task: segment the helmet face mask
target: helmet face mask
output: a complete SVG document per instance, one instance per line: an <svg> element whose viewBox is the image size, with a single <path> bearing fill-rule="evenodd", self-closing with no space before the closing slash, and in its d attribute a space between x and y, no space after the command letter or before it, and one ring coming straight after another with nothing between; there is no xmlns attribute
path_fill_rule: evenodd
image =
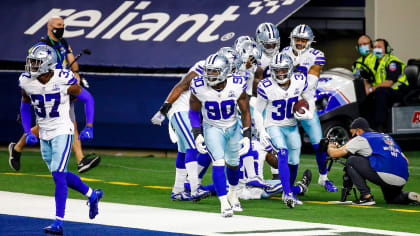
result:
<svg viewBox="0 0 420 236"><path fill-rule="evenodd" d="M243 43L244 41L248 41L255 42L254 39L249 36L245 35L241 36L239 36L235 41L233 45L233 48L237 51L239 51L239 45Z"/></svg>
<svg viewBox="0 0 420 236"><path fill-rule="evenodd" d="M314 37L313 33L311 29L308 25L301 24L301 25L296 26L292 31L290 35L290 40L292 48L300 55L301 54L311 47L311 45L314 41Z"/></svg>
<svg viewBox="0 0 420 236"><path fill-rule="evenodd" d="M270 68L271 78L275 81L281 85L284 84L289 81L291 76L293 72L293 62L291 58L287 55L282 53L278 53L275 57L274 56L270 64Z"/></svg>
<svg viewBox="0 0 420 236"><path fill-rule="evenodd" d="M261 59L262 55L262 50L259 44L249 41L243 41L239 46L239 54L242 60L242 63L246 65L249 61L250 64L258 64L258 61Z"/></svg>
<svg viewBox="0 0 420 236"><path fill-rule="evenodd" d="M263 49L264 53L268 55L272 55L279 51L280 47L280 38L279 33L277 28L274 24L266 22L261 24L257 27L256 34L256 41L260 44Z"/></svg>
<svg viewBox="0 0 420 236"><path fill-rule="evenodd" d="M30 52L26 60L25 71L29 73L30 73L31 77L35 78L43 74L47 73L51 70L55 69L57 62L57 57L55 51L50 47L46 45L37 45L30 49Z"/></svg>
<svg viewBox="0 0 420 236"><path fill-rule="evenodd" d="M212 87L215 86L220 83L224 82L227 78L228 73L230 72L231 68L230 64L228 60L224 55L220 54L211 54L206 60L206 64L205 62L203 73L203 77L205 81L208 85Z"/></svg>
<svg viewBox="0 0 420 236"><path fill-rule="evenodd" d="M219 48L218 54L221 54L225 56L228 60L230 64L231 69L230 70L231 73L237 73L239 70L242 64L242 59L238 52L234 49L230 47L224 47L220 49Z"/></svg>

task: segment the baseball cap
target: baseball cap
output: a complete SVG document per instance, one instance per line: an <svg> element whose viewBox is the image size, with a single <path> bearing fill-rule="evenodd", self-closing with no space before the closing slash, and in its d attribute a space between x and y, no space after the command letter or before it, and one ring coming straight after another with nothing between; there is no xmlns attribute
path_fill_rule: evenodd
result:
<svg viewBox="0 0 420 236"><path fill-rule="evenodd" d="M350 126L350 129L361 129L365 131L372 132L373 130L371 129L367 120L361 117L359 117L354 120L353 121Z"/></svg>

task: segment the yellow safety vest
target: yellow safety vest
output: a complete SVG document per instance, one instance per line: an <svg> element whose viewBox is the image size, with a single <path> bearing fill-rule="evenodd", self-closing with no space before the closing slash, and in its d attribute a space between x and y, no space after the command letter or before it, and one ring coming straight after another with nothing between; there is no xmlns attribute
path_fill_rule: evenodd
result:
<svg viewBox="0 0 420 236"><path fill-rule="evenodd" d="M391 62L397 62L401 63L402 69L401 75L400 76L396 82L390 87L395 90L399 89L400 85L404 84L408 86L408 81L405 74L404 73L405 64L400 60L396 57L390 54L385 54L383 58L377 68L375 72L374 70L375 76L375 82L371 86L375 86L385 81L386 79L386 70Z"/></svg>
<svg viewBox="0 0 420 236"><path fill-rule="evenodd" d="M364 56L359 57L356 61L364 64L374 72L374 68L376 60L376 57L371 53L370 52L367 56L363 57ZM358 64L354 67L353 68L353 74L355 74L357 70L360 70L361 66L362 65Z"/></svg>

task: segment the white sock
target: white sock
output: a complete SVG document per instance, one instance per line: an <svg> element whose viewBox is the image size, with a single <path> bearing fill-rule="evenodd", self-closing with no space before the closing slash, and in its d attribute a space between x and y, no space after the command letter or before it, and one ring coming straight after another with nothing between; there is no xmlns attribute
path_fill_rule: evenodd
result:
<svg viewBox="0 0 420 236"><path fill-rule="evenodd" d="M186 166L186 170L188 174L188 180L190 184L191 192L192 193L196 192L199 185L198 176L198 166L197 161L193 161L185 164Z"/></svg>
<svg viewBox="0 0 420 236"><path fill-rule="evenodd" d="M89 189L87 193L84 195L87 196L89 199L91 195L92 195L93 191L93 189L89 187Z"/></svg>
<svg viewBox="0 0 420 236"><path fill-rule="evenodd" d="M319 175L318 184L319 184L323 186L325 185L325 181L328 180L327 174L322 175L322 174Z"/></svg>
<svg viewBox="0 0 420 236"><path fill-rule="evenodd" d="M221 204L221 208L224 209L226 209L231 207L227 199L227 195L222 196L218 197Z"/></svg>
<svg viewBox="0 0 420 236"><path fill-rule="evenodd" d="M186 169L184 169L176 168L175 183L173 187L173 191L174 193L178 193L184 191L184 182L185 182L187 177L187 173Z"/></svg>
<svg viewBox="0 0 420 236"><path fill-rule="evenodd" d="M258 176L262 179L264 179L263 169L264 169L265 158L265 154L263 155L259 155L257 162L258 162Z"/></svg>
<svg viewBox="0 0 420 236"><path fill-rule="evenodd" d="M276 169L272 167L270 167L271 169L271 173L274 174L279 174L279 173L278 169Z"/></svg>
<svg viewBox="0 0 420 236"><path fill-rule="evenodd" d="M255 177L256 175L255 171L254 162L253 156L248 156L243 158L243 165L245 169L247 176L249 179Z"/></svg>

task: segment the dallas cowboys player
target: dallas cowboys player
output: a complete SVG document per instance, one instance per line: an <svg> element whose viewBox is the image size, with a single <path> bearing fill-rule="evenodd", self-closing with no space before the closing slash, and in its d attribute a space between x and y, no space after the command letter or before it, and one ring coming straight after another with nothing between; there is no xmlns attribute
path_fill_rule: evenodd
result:
<svg viewBox="0 0 420 236"><path fill-rule="evenodd" d="M90 93L78 85L76 79L71 71L66 69L55 69L57 61L57 57L52 48L46 45L36 45L30 52L28 56L25 68L26 72L20 75L19 84L22 90L21 113L22 126L26 135L26 144L32 145L38 142L38 138L31 132L31 104L33 105L37 119L37 123L40 127L39 134L42 156L52 174L55 184L56 219L53 224L43 229L47 233L63 235L63 229L62 227L65 210L67 195L67 186L87 196L90 204L89 216L92 220L98 213L98 203L104 194L100 189L95 190L86 185L77 175L67 171L67 165L69 156L70 156L74 133L74 126L70 119L69 113L70 95L74 96L85 103L86 121L86 126L80 133L79 140L89 140L93 138L93 129L94 101Z"/></svg>
<svg viewBox="0 0 420 236"><path fill-rule="evenodd" d="M299 73L293 74L293 62L291 58L285 54L279 53L272 60L270 66L271 76L261 81L258 86L258 94L254 114L255 124L259 132L260 140L264 147L271 144L276 151L278 156L278 165L279 175L283 188L283 200L289 208L293 208L296 202L290 184L290 175L288 163L299 163L301 141L295 117L298 119L311 119L313 115L310 111L306 109L304 114L293 113L292 108L294 104L301 96L305 98L309 95L306 90L307 85L305 76ZM264 110L266 111L264 121L262 114Z"/></svg>
<svg viewBox="0 0 420 236"><path fill-rule="evenodd" d="M323 170L322 168L326 159L326 153L318 150L319 143L322 137L322 131L321 126L317 112L315 110L315 93L317 88L318 80L322 67L325 63L325 58L323 52L310 47L314 40L314 36L311 28L307 25L301 24L294 28L290 35L290 40L291 46L284 48L282 52L290 56L293 60L296 71L299 71L307 77L308 85L308 91L312 94L308 100L307 100L310 106L310 110L314 115L312 119L308 120L302 120L301 124L308 135L315 152L316 160L318 165L319 175L318 183L330 192L337 192L338 190L331 181L328 180L327 173L327 169ZM291 168L297 170L297 166Z"/></svg>
<svg viewBox="0 0 420 236"><path fill-rule="evenodd" d="M227 79L230 69L228 58L220 54L212 54L206 59L203 76L199 76L193 79L190 88L191 90L189 115L197 149L201 153L209 153L213 160L213 169L212 176L214 185L221 204L221 213L223 217L229 217L233 216L233 211L243 211L236 193L239 178L238 165L240 156L248 152L250 147L251 131L251 120L249 112L248 95L245 93L247 86L245 77L235 75L231 78ZM243 136L241 133L238 117L237 104L241 112L243 131ZM224 172L225 162L227 165L227 176L230 186L228 195L226 189L226 177ZM201 128L200 115L200 108L203 119L203 132Z"/></svg>
<svg viewBox="0 0 420 236"><path fill-rule="evenodd" d="M189 87L190 83L194 77L202 74L204 64L204 60L202 60L197 62L181 80L180 82L176 84L168 96L165 102L157 113L151 119L152 123L156 125L161 125L167 115L169 122L169 133L172 140L178 143L178 153L176 161L176 170L175 181L171 195L171 200L188 201L198 201L210 195L210 192L200 188L201 180L198 175L204 167L198 167L197 162L197 151L191 132L191 127L188 115L190 94ZM206 154L200 154L198 159L199 163L205 162L205 165L209 164L210 157ZM184 190L184 184L187 179L190 185L191 195Z"/></svg>

